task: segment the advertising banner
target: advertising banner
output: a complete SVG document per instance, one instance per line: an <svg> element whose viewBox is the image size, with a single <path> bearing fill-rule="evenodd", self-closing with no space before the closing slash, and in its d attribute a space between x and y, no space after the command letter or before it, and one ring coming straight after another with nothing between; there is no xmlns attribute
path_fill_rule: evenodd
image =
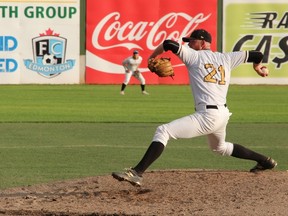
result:
<svg viewBox="0 0 288 216"><path fill-rule="evenodd" d="M79 71L80 45L79 37L80 33L79 29L80 9L80 0L63 0L45 1L35 0L23 1L8 0L0 1L0 25L2 26L0 34L0 84L26 84L30 83L41 84L66 84L79 83L80 78Z"/></svg>
<svg viewBox="0 0 288 216"><path fill-rule="evenodd" d="M264 55L263 64L269 67L270 73L267 78L262 78L257 75L252 68L251 63L239 66L232 74L231 82L239 84L288 84L288 36L287 34L288 22L287 1L283 0L271 0L253 1L253 2L246 0L223 0L223 11L224 15L223 26L223 51L252 50L256 50L261 51Z"/></svg>
<svg viewBox="0 0 288 216"><path fill-rule="evenodd" d="M163 54L163 57L170 57L175 71L174 79L170 78L159 78L148 70L147 65L147 60L156 47L166 39L172 39L182 44L182 37L189 36L194 29L203 28L210 32L213 38L212 45L212 49L216 50L217 44L217 0L211 0L204 6L202 0L182 0L178 1L172 0L127 0L123 1L115 0L107 0L103 1L95 0L87 0L86 35L86 83L107 84L118 84L123 82L125 72L122 63L124 59L132 55L133 50L138 50L143 59L140 70L145 78L147 84L188 84L187 70L177 57L169 52ZM135 79L131 80L131 84L139 82Z"/></svg>

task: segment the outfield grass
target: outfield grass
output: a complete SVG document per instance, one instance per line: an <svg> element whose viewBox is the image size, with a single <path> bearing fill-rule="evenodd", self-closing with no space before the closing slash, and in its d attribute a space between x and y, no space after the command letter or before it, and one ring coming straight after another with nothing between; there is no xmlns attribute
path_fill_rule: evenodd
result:
<svg viewBox="0 0 288 216"><path fill-rule="evenodd" d="M120 86L106 85L1 85L0 90L1 103L0 108L0 188L28 185L44 182L98 175L105 175L122 168L135 165L142 156L149 144L156 128L160 123L167 122L193 112L193 100L188 86L147 86L150 96L141 95L139 86L128 86L124 97L119 94ZM257 151L273 156L279 163L278 170L287 170L287 143L288 119L287 112L288 102L286 94L288 86L231 86L228 99L229 108L233 113L227 131L227 140L242 144ZM246 170L253 166L253 162L215 155L208 149L205 136L194 139L171 141L160 159L153 164L150 169L193 168L222 169L233 169Z"/></svg>

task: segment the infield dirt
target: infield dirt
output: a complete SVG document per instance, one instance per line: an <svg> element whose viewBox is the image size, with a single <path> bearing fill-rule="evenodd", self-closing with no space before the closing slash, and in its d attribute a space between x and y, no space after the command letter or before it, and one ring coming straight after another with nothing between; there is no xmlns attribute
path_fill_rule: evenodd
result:
<svg viewBox="0 0 288 216"><path fill-rule="evenodd" d="M8 189L0 191L0 215L5 215L56 216L81 215L86 216L123 215L186 215L221 216L244 215L251 216L274 215L281 216L287 215L288 209L288 171L267 171L257 174L241 171L189 170L167 170L165 171L149 171L144 174L144 181L142 187L135 187L127 182L120 182L114 179L110 175L104 176L88 177L88 178L15 188Z"/></svg>

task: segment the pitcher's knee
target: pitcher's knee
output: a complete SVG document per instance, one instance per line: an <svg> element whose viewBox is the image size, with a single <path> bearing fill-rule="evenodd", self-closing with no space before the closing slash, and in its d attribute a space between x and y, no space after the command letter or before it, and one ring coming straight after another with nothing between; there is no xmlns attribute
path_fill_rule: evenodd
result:
<svg viewBox="0 0 288 216"><path fill-rule="evenodd" d="M225 142L225 143L217 145L217 147L212 149L213 151L214 152L219 154L223 156L230 156L232 154L233 148L233 144L228 142Z"/></svg>
<svg viewBox="0 0 288 216"><path fill-rule="evenodd" d="M167 130L167 127L165 125L162 125L158 126L154 135L153 140L153 141L157 141L163 143L164 145L165 146L166 146L168 141L170 138L169 134Z"/></svg>

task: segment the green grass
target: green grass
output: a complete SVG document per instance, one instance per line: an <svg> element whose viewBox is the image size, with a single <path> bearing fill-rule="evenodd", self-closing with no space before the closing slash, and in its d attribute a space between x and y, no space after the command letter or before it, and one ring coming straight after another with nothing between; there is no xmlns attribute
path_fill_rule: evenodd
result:
<svg viewBox="0 0 288 216"><path fill-rule="evenodd" d="M0 103L0 188L28 185L59 180L109 174L113 171L135 165L143 155L150 143L156 127L160 124L194 112L193 101L190 92L189 86L147 86L150 96L141 95L139 86L128 86L124 97L119 94L120 86L106 85L0 85ZM287 112L288 102L286 93L288 86L231 86L228 99L228 105L233 114L227 129L227 140L244 145L252 149L274 157L279 163L278 170L287 170L287 142L288 120ZM184 140L171 140L162 156L148 169L197 168L239 170L246 170L253 166L254 162L227 157L222 157L211 152L208 147L205 136L192 139Z"/></svg>
<svg viewBox="0 0 288 216"><path fill-rule="evenodd" d="M2 85L0 88L0 96L1 100L0 109L0 122L104 122L166 122L178 117L194 111L193 102L189 86L148 86L147 89L151 94L147 96L140 94L140 86L128 86L126 90L126 96L119 95L120 86L116 85L11 85ZM287 109L288 103L287 96L288 86L231 86L228 98L228 104L233 114L231 122L244 123L265 122L288 123Z"/></svg>

